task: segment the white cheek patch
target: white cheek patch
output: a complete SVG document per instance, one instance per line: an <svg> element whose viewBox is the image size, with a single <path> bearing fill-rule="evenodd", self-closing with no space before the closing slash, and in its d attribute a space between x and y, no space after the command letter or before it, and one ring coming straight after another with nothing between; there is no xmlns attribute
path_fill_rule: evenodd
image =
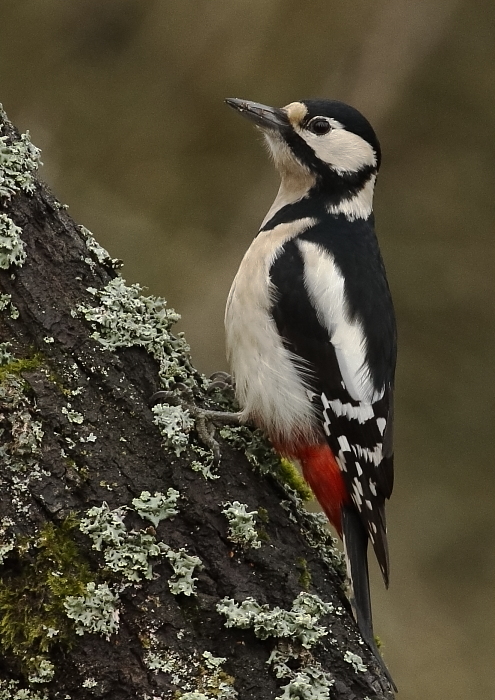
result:
<svg viewBox="0 0 495 700"><path fill-rule="evenodd" d="M297 244L304 260L306 290L320 322L327 331L334 347L340 371L347 391L354 400L369 404L380 399L384 392L375 390L366 358L366 342L364 332L359 320L349 320L344 289L344 278L333 257L318 245L310 241L298 240ZM369 409L360 406L356 411L356 419L364 420ZM349 413L350 409L345 403L334 407L342 414Z"/></svg>
<svg viewBox="0 0 495 700"><path fill-rule="evenodd" d="M359 136L340 127L334 128L328 133L324 135L317 135L303 129L297 129L298 133L311 148L319 159L333 168L337 173L354 172L369 166L375 167L378 163L372 146Z"/></svg>

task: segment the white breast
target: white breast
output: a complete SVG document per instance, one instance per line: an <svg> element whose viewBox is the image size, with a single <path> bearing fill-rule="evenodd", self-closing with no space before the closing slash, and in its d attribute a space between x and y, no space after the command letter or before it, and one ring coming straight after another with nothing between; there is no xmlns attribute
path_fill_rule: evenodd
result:
<svg viewBox="0 0 495 700"><path fill-rule="evenodd" d="M279 225L272 230L259 232L244 257L231 288L226 309L225 319L227 354L236 388L236 392L245 420L251 420L261 427L275 440L282 442L290 442L299 436L311 434L317 429L312 405L308 397L307 388L295 368L294 359L284 346L270 312L274 291L269 280L269 270L284 244L314 224L314 220L306 218L298 221Z"/></svg>

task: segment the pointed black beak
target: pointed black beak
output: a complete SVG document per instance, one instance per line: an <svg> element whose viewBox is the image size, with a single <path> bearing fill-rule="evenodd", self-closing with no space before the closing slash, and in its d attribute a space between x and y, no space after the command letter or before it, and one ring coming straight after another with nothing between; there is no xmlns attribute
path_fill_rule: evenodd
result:
<svg viewBox="0 0 495 700"><path fill-rule="evenodd" d="M261 128L266 129L280 131L290 126L287 113L284 109L272 107L250 101L233 98L229 98L224 101L244 116Z"/></svg>

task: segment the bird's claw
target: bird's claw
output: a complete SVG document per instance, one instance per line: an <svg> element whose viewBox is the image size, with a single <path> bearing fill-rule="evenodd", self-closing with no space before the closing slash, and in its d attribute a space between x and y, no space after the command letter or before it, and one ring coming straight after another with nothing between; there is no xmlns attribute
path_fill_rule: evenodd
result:
<svg viewBox="0 0 495 700"><path fill-rule="evenodd" d="M232 376L227 373L223 371L219 371L210 375L210 383L207 390L208 395L217 389L222 390L229 389L233 389L233 381Z"/></svg>
<svg viewBox="0 0 495 700"><path fill-rule="evenodd" d="M233 424L237 426L241 424L239 413L216 411L200 408L194 402L193 391L183 383L176 383L173 391L161 390L154 393L149 400L150 409L158 403L167 403L173 405L182 404L188 410L190 415L194 418L196 431L199 439L213 454L214 463L218 464L221 458L220 445L214 436L215 430L215 424ZM219 372L211 376L222 375L222 379L217 380L225 386L232 386L231 377L224 372Z"/></svg>

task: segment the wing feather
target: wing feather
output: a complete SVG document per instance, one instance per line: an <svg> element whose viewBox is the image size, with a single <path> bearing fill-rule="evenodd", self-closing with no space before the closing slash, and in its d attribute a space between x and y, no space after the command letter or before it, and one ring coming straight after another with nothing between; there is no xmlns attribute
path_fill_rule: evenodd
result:
<svg viewBox="0 0 495 700"><path fill-rule="evenodd" d="M345 277L334 256L319 243L299 237L286 243L269 271L274 291L271 313L288 350L300 359L301 377L313 394L323 433L337 460L352 500L370 538L387 586L389 568L384 503L390 496L393 484L392 422L393 418L393 362L388 376L383 380L377 377L370 360L380 349L370 346L370 334L365 332L370 320L358 316L348 305ZM395 357L395 327L388 337L374 339L371 333L371 342L393 345L383 351ZM374 273L384 275L383 267Z"/></svg>

